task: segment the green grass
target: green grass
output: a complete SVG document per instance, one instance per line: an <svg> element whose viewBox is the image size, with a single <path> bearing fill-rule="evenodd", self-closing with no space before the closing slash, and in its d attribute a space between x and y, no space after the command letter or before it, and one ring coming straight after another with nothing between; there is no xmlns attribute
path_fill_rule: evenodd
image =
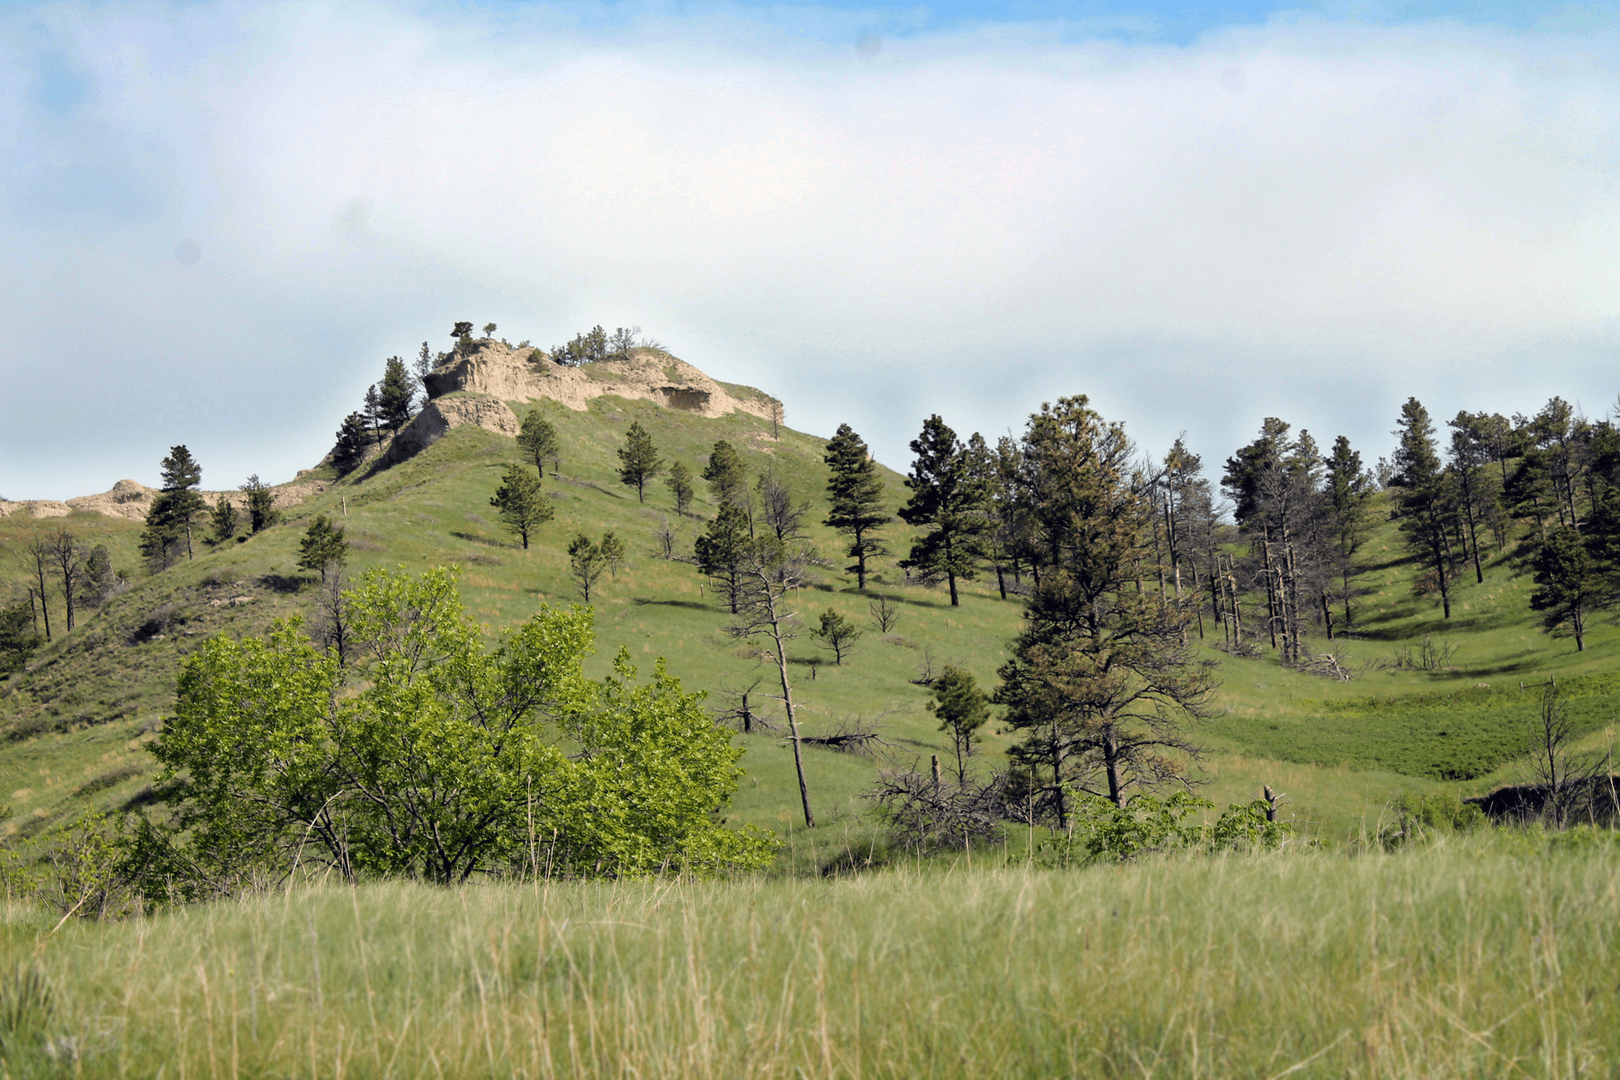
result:
<svg viewBox="0 0 1620 1080"><path fill-rule="evenodd" d="M821 829L802 830L790 753L777 736L740 736L746 773L731 813L785 838L783 869L813 869L874 828L863 794L880 766L911 767L948 748L924 707L928 692L913 681L927 661L962 665L989 688L1019 623L1019 603L999 601L987 579L966 585L960 608L951 608L943 591L904 585L891 560L880 563L874 587L901 599L900 623L887 639L871 628L867 597L854 592L836 535L819 524L826 514L821 440L738 412L715 421L644 402L602 396L581 413L552 402L512 403L519 415L537 408L555 424L566 451L560 478L544 478L558 513L524 551L487 503L516 452L513 441L476 428L459 427L415 459L372 474L365 469L292 511L282 525L149 578L93 614L0 687L0 796L16 813L1 829L37 836L92 807L114 809L141 791L153 769L143 746L172 704L175 675L185 656L210 634L261 634L272 618L314 610L313 576L295 571L299 537L316 512L335 516L354 545L350 567L461 565L465 606L491 635L528 617L541 604L574 602L565 549L575 533L614 530L629 546L630 562L594 596L599 646L591 671L602 674L622 644L645 670L662 654L688 687L710 690L713 703L765 673L721 632L728 618L694 567L656 557L653 536L663 520L677 525L685 552L713 510L702 488L689 516L678 516L662 482L650 484L645 504L617 479L615 451L631 421L640 421L667 460L682 459L697 473L716 438L736 444L751 472L774 468L808 504L812 539L833 569L799 598L808 621L830 606L869 630L843 666L805 636L793 644L795 691L811 734L854 720L875 723L886 745L879 760L809 749L806 768ZM1483 583L1459 582L1453 620L1444 622L1435 601L1416 598L1394 525L1384 522L1369 541L1353 637L1310 645L1338 650L1359 675L1345 684L1282 668L1271 654L1244 660L1209 651L1220 663L1219 715L1193 731L1209 748L1203 769L1216 802L1248 801L1264 782L1289 793L1290 810L1311 834L1342 841L1401 793L1477 793L1524 776L1520 753L1538 691L1519 687L1557 677L1594 747L1613 740L1604 727L1620 709L1614 663L1620 632L1605 621L1592 626L1585 653L1539 630L1528 608L1529 581L1497 558ZM135 571L139 524L79 513L63 519L0 518L0 542L13 582L22 580L16 554L36 532L64 526L111 549L116 566ZM1394 670L1390 662L1425 639L1454 649L1450 666L1436 671ZM981 768L995 764L1012 740L991 724ZM890 506L907 496L899 474L884 470ZM892 550L903 553L910 532L896 521L886 533Z"/></svg>
<svg viewBox="0 0 1620 1080"><path fill-rule="evenodd" d="M1062 873L979 864L895 869L851 878L488 885L449 890L404 883L299 890L110 924L69 923L50 936L51 918L14 905L0 922L0 971L42 972L51 1004L44 1018L4 1033L6 1076L542 1077L1568 1077L1609 1074L1620 1055L1620 1006L1611 959L1620 945L1620 854L1611 842L1553 849L1535 834L1491 832L1404 854L1226 856Z"/></svg>

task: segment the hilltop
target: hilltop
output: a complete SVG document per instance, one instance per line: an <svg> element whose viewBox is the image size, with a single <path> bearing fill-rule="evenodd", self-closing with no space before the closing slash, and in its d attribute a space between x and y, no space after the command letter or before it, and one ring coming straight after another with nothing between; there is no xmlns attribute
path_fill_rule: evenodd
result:
<svg viewBox="0 0 1620 1080"><path fill-rule="evenodd" d="M824 440L784 426L781 405L761 392L721 383L656 349L573 370L552 365L545 354L488 341L429 376L434 396L399 437L345 477L325 461L283 489L284 521L242 543L219 546L156 576L133 571L147 489L121 485L99 501L71 500L57 516L14 512L0 520L0 545L13 552L39 531L63 527L106 547L134 581L0 685L0 792L16 815L0 828L38 837L87 809L138 805L154 771L145 749L173 704L174 678L184 657L211 634L260 634L278 616L318 617L314 578L295 569L300 535L317 513L336 519L351 540L350 574L372 567L459 565L466 606L491 637L531 615L538 605L575 602L565 547L574 536L614 531L629 547L629 561L593 595L599 644L591 672L600 676L622 644L645 670L661 655L690 688L704 689L717 716L733 710L761 673L752 652L721 633L729 618L702 575L684 558L715 508L702 488L685 516L657 481L642 504L618 479L616 452L632 420L646 428L664 458L699 472L717 439L737 447L751 476L771 471L805 504L810 537L826 570L798 599L807 623L830 608L866 630L852 657L838 665L806 635L793 644L793 665L809 735L875 731L874 756L810 749L808 771L820 827L812 835L795 826L797 797L789 752L770 728L735 736L747 752L735 816L787 836L789 862L820 861L872 834L871 805L862 798L882 766L909 767L948 750L922 682L951 662L991 687L1021 618L1019 599L999 600L992 577L964 584L961 608L896 567L912 532L896 522L885 531L890 551L864 595L844 573L840 538L826 527ZM1613 663L1620 636L1610 625L1593 626L1584 653L1539 631L1528 607L1529 580L1500 552L1486 564L1485 583L1459 582L1453 622L1413 590L1417 574L1379 497L1354 636L1311 645L1332 651L1355 677L1344 683L1280 664L1274 654L1230 655L1215 648L1221 633L1213 624L1197 648L1220 665L1216 718L1199 725L1208 795L1219 803L1252 799L1264 782L1290 794L1287 805L1306 831L1336 839L1376 821L1390 799L1405 794L1477 795L1525 776L1519 760L1538 684L1556 676L1597 746L1620 695ZM557 512L526 551L501 527L488 501L517 452L512 436L530 411L553 422L564 448L561 466L542 483ZM894 598L900 621L880 631L868 607L877 593ZM982 766L999 762L1013 736L989 727ZM886 506L898 507L908 495L900 474L882 467ZM1430 641L1449 656L1429 669L1409 662Z"/></svg>

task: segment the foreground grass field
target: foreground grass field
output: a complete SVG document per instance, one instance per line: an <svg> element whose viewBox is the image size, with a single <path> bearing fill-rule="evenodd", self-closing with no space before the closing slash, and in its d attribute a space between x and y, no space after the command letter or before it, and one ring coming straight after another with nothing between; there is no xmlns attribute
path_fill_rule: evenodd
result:
<svg viewBox="0 0 1620 1080"><path fill-rule="evenodd" d="M221 1077L1609 1077L1620 1058L1620 998L1613 961L1620 938L1620 849L1600 835L1550 840L1533 832L1491 831L1404 853L1231 856L1061 872L1006 866L900 868L844 879L495 885L449 890L406 884L308 889L111 924L53 923L40 909L14 906L4 920L0 1040L6 1075Z"/></svg>

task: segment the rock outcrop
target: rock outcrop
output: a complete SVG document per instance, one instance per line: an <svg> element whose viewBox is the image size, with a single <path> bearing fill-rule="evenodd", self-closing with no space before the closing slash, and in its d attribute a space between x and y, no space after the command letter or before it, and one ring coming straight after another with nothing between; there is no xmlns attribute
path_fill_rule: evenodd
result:
<svg viewBox="0 0 1620 1080"><path fill-rule="evenodd" d="M55 500L0 501L0 518L23 512L35 518L64 517L73 512L91 512L129 520L144 521L158 490L128 479L118 481L108 492L71 498L64 502ZM273 504L278 510L296 505L331 485L329 481L304 479L305 470L292 482L272 488ZM239 490L226 492L208 491L198 492L210 508L221 494L240 511L247 511L246 495Z"/></svg>
<svg viewBox="0 0 1620 1080"><path fill-rule="evenodd" d="M579 411L588 408L591 399L609 394L651 402L715 419L738 410L767 419L782 420L781 403L753 388L725 387L694 367L658 349L632 349L625 355L579 367L557 366L541 349L513 348L494 340L471 342L465 354L455 354L423 380L430 396L435 399L458 391L482 394L504 401L553 399Z"/></svg>
<svg viewBox="0 0 1620 1080"><path fill-rule="evenodd" d="M451 396L433 399L393 438L383 456L381 464L385 466L396 464L417 454L453 428L471 424L514 438L520 433L520 424L511 409L499 398L479 393L458 393Z"/></svg>

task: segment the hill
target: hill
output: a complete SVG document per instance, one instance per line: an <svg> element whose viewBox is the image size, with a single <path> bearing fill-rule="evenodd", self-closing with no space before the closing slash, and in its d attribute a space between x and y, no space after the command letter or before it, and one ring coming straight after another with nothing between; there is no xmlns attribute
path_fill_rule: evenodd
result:
<svg viewBox="0 0 1620 1080"><path fill-rule="evenodd" d="M884 560L866 596L841 572L840 539L826 527L824 441L781 425L779 404L757 391L711 382L690 366L647 350L622 362L530 376L531 357L495 344L435 373L439 394L397 444L344 478L325 464L306 475L281 524L153 576L142 575L0 686L0 791L15 814L4 828L34 838L91 807L110 809L140 801L154 769L145 750L172 704L174 678L184 657L210 634L260 634L277 616L316 616L314 577L295 571L299 538L314 514L333 516L352 541L351 574L370 566L458 565L467 608L492 634L529 616L539 604L575 601L565 548L572 536L613 531L628 544L630 559L594 596L599 647L592 673L602 674L621 644L646 668L661 654L689 687L706 689L721 713L763 673L752 655L720 633L728 615L693 565L664 557L658 535L667 525L682 556L715 509L701 489L688 515L677 514L666 487L655 482L643 504L618 479L615 452L632 420L648 430L666 461L683 460L696 474L718 438L737 446L752 476L773 471L807 505L810 536L829 569L798 598L807 617L832 608L866 628L866 635L841 666L806 636L794 644L793 665L810 735L871 728L881 740L874 757L811 748L807 769L820 827L811 834L797 827L797 794L788 749L769 729L735 736L747 750L735 814L787 837L789 863L813 865L872 836L871 808L861 797L883 764L911 766L947 749L917 679L949 661L991 686L1021 617L1018 599L1001 601L989 582L967 583L958 609ZM1387 522L1370 540L1356 636L1331 645L1356 678L1341 683L1280 665L1272 654L1237 658L1200 645L1220 665L1219 715L1195 733L1211 749L1204 767L1216 802L1248 801L1264 782L1289 793L1288 806L1310 832L1338 839L1376 821L1390 799L1405 793L1480 793L1517 778L1536 684L1557 676L1597 741L1620 693L1613 669L1620 633L1595 626L1583 654L1536 629L1527 606L1528 583L1498 555L1482 585L1462 584L1451 623L1412 590L1416 575ZM526 552L501 528L488 500L517 453L510 432L531 409L553 422L564 447L559 475L543 479L557 514ZM116 566L135 568L139 521L72 508L63 516L42 518L16 512L0 520L0 546L15 552L37 533L62 527L110 549ZM874 628L868 605L877 592L896 598L900 617L887 634ZM514 372L558 392L532 400L495 397L480 390L514 391ZM1450 658L1429 671L1404 662L1427 642ZM883 469L888 505L897 507L907 495L899 473ZM991 725L984 764L995 763L1012 740ZM896 522L886 532L891 550L904 552L910 532Z"/></svg>

